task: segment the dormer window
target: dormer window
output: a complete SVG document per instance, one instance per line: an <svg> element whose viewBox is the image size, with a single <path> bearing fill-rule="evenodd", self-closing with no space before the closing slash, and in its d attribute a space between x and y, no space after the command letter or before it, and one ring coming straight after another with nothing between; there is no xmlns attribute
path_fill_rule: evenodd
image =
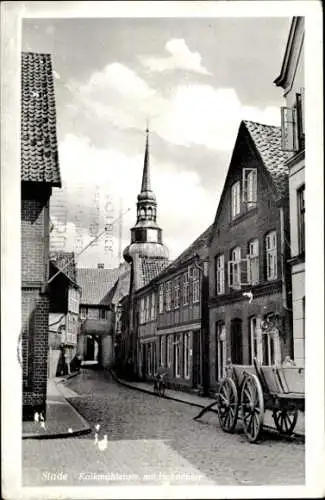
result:
<svg viewBox="0 0 325 500"><path fill-rule="evenodd" d="M232 218L234 218L240 214L240 181L237 181L232 185L231 190L231 212Z"/></svg>

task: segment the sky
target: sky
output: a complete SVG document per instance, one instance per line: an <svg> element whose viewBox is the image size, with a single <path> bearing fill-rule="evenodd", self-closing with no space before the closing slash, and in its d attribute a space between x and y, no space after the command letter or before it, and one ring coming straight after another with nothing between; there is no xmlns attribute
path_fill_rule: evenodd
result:
<svg viewBox="0 0 325 500"><path fill-rule="evenodd" d="M130 242L130 230L136 220L136 197L140 190L145 146L145 129L148 120L150 132L151 183L158 202L158 224L163 230L163 238L170 251L170 258L174 259L213 222L240 122L244 119L272 125L280 125L280 107L284 102L281 90L274 86L273 81L279 74L291 19L287 18L99 18L23 19L22 50L51 54L55 79L59 157L63 188L54 190L51 203L52 248L78 251L89 243L94 235L121 214L122 218L112 225L112 230L85 251L77 260L79 267L96 267L100 261L107 267L115 267L120 261L120 253Z"/></svg>

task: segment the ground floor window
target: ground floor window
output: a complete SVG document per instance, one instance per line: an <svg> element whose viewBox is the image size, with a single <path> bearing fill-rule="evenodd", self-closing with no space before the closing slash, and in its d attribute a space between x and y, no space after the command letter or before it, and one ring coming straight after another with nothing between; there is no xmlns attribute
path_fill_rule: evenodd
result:
<svg viewBox="0 0 325 500"><path fill-rule="evenodd" d="M152 345L151 343L147 345L147 371L148 375L152 375Z"/></svg>
<svg viewBox="0 0 325 500"><path fill-rule="evenodd" d="M216 334L215 338L216 344L216 356L215 363L216 367L216 371L215 375L217 381L224 377L224 372L226 361L226 331L224 322L218 321L216 324Z"/></svg>
<svg viewBox="0 0 325 500"><path fill-rule="evenodd" d="M190 378L190 340L191 336L190 332L184 334L184 378L188 379L189 378Z"/></svg>
<svg viewBox="0 0 325 500"><path fill-rule="evenodd" d="M160 341L160 348L159 346L160 356L160 366L162 366L162 368L165 364L165 338L164 336L160 336L159 343Z"/></svg>
<svg viewBox="0 0 325 500"><path fill-rule="evenodd" d="M176 377L178 378L180 377L181 367L181 361L180 357L181 351L181 338L179 334L178 334L174 336L174 372Z"/></svg>
<svg viewBox="0 0 325 500"><path fill-rule="evenodd" d="M262 361L261 359L263 365L270 365L274 364L275 360L275 349L274 340L275 342L274 333L274 329L276 326L274 322L274 313L271 313L264 317L262 324Z"/></svg>
<svg viewBox="0 0 325 500"><path fill-rule="evenodd" d="M173 340L172 335L168 335L167 338L167 343L166 354L167 358L166 359L167 363L167 367L171 367L172 361L172 344Z"/></svg>
<svg viewBox="0 0 325 500"><path fill-rule="evenodd" d="M158 345L155 343L153 343L153 374L156 375L157 373L158 366L157 353L157 349Z"/></svg>

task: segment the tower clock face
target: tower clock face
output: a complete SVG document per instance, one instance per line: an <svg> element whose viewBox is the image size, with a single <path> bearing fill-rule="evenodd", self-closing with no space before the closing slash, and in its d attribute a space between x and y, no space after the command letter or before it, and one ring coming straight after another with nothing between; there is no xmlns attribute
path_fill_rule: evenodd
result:
<svg viewBox="0 0 325 500"><path fill-rule="evenodd" d="M150 242L157 242L158 240L158 234L156 230L154 229L147 229L147 241Z"/></svg>

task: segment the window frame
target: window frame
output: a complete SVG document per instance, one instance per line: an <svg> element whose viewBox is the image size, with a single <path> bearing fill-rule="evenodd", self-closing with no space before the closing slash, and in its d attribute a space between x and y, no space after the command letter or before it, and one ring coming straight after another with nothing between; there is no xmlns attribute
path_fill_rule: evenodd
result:
<svg viewBox="0 0 325 500"><path fill-rule="evenodd" d="M216 364L215 377L217 381L221 380L225 376L226 354L226 326L224 321L217 321L215 325L215 334L216 356Z"/></svg>
<svg viewBox="0 0 325 500"><path fill-rule="evenodd" d="M180 306L180 280L178 276L175 280L174 289L174 309L178 309Z"/></svg>
<svg viewBox="0 0 325 500"><path fill-rule="evenodd" d="M174 371L176 379L181 377L181 335L179 334L175 334L174 337L174 349L175 353L174 362Z"/></svg>
<svg viewBox="0 0 325 500"><path fill-rule="evenodd" d="M160 366L163 367L165 366L165 351L166 347L165 340L165 336L163 335L161 335L159 339L159 346L160 362Z"/></svg>
<svg viewBox="0 0 325 500"><path fill-rule="evenodd" d="M192 299L193 303L199 303L200 301L200 272L198 268L194 267L193 266L192 283Z"/></svg>
<svg viewBox="0 0 325 500"><path fill-rule="evenodd" d="M257 285L259 282L259 247L259 242L258 238L253 238L255 239L251 239L248 243L248 248L249 270L249 281L252 286ZM253 279L254 269L256 274L255 279ZM254 247L255 244L255 249ZM252 251L253 248L253 253Z"/></svg>
<svg viewBox="0 0 325 500"><path fill-rule="evenodd" d="M240 264L242 260L241 257L241 248L242 247L238 246L234 248L230 251L231 258L228 262L228 284L229 288L232 288L236 290L240 290L241 288L241 268ZM236 266L236 272L238 282L235 287L234 285L234 266Z"/></svg>
<svg viewBox="0 0 325 500"><path fill-rule="evenodd" d="M165 287L166 285L166 310L168 313L171 309L171 282L169 281L167 281Z"/></svg>
<svg viewBox="0 0 325 500"><path fill-rule="evenodd" d="M215 282L216 290L216 295L221 295L225 293L225 258L224 254L220 254L216 256L215 261L215 274L216 284ZM221 261L222 265L218 265Z"/></svg>
<svg viewBox="0 0 325 500"><path fill-rule="evenodd" d="M168 334L167 336L166 345L166 358L167 368L170 368L172 365L172 352L173 338L172 334Z"/></svg>
<svg viewBox="0 0 325 500"><path fill-rule="evenodd" d="M162 314L164 311L164 286L162 283L159 287L159 314Z"/></svg>
<svg viewBox="0 0 325 500"><path fill-rule="evenodd" d="M257 360L258 358L258 352L257 331L257 317L252 315L249 319L249 339L250 345L249 343L250 349L249 348L250 358L250 364L253 365L253 360L254 356Z"/></svg>
<svg viewBox="0 0 325 500"><path fill-rule="evenodd" d="M184 378L186 379L190 379L190 355L191 347L190 349L191 343L191 332L185 332L183 336L183 349L184 363L183 361L184 369Z"/></svg>
<svg viewBox="0 0 325 500"><path fill-rule="evenodd" d="M183 300L183 306L185 306L189 305L189 278L188 271L187 269L185 273L183 273L183 292L182 296Z"/></svg>
<svg viewBox="0 0 325 500"><path fill-rule="evenodd" d="M265 247L266 269L266 281L273 281L277 279L278 275L278 264L277 260L278 256L277 241L277 234L276 229L268 232L265 236ZM274 243L274 247L270 245Z"/></svg>
<svg viewBox="0 0 325 500"><path fill-rule="evenodd" d="M238 180L233 183L231 187L231 218L232 220L239 216L241 212L241 184L240 180Z"/></svg>

